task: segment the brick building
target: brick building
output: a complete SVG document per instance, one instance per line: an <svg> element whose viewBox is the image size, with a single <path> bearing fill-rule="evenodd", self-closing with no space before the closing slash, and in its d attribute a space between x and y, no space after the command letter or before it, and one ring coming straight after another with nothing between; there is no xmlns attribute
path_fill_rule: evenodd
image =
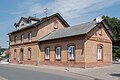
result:
<svg viewBox="0 0 120 80"><path fill-rule="evenodd" d="M47 65L67 66L84 68L91 67L99 66L110 65L112 64L112 41L114 36L110 29L109 29L108 25L105 20L100 19L96 19L92 21L82 24L76 25L71 27L60 15L60 14L57 13L50 16L43 18L38 18L30 17L26 18L22 17L18 23L15 23L16 30L12 32L8 33L10 40L11 60L10 58L11 63L25 64L40 65L44 64Z"/></svg>

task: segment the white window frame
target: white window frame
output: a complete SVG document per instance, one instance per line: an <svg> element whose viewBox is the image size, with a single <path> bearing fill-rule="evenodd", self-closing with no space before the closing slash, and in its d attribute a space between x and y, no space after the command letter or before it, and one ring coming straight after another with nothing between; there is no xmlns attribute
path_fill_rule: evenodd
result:
<svg viewBox="0 0 120 80"><path fill-rule="evenodd" d="M30 32L29 35L29 42L32 42L32 32Z"/></svg>
<svg viewBox="0 0 120 80"><path fill-rule="evenodd" d="M56 47L56 59L61 59L61 47Z"/></svg>
<svg viewBox="0 0 120 80"><path fill-rule="evenodd" d="M24 34L22 34L21 37L21 42L24 43Z"/></svg>
<svg viewBox="0 0 120 80"><path fill-rule="evenodd" d="M68 50L69 58L69 60L74 60L75 58L75 46L70 46L67 48L71 50Z"/></svg>
<svg viewBox="0 0 120 80"><path fill-rule="evenodd" d="M102 46L98 46L97 51L97 60L102 60Z"/></svg>
<svg viewBox="0 0 120 80"><path fill-rule="evenodd" d="M58 20L55 20L54 23L54 28L57 29L58 29Z"/></svg>
<svg viewBox="0 0 120 80"><path fill-rule="evenodd" d="M45 55L46 53L45 59L50 59L50 48L46 48L45 51Z"/></svg>

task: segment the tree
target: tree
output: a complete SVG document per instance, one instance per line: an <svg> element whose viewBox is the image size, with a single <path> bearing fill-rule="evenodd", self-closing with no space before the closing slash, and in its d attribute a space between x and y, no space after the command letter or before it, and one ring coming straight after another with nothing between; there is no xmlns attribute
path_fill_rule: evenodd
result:
<svg viewBox="0 0 120 80"><path fill-rule="evenodd" d="M109 26L117 39L116 41L113 41L113 45L116 46L120 46L120 19L113 17L112 18L108 16L103 16L104 19L107 20L107 21L109 25ZM116 60L116 58L120 59L120 48L113 48L113 60Z"/></svg>
<svg viewBox="0 0 120 80"><path fill-rule="evenodd" d="M109 24L111 29L115 35L117 39L116 41L113 41L113 45L118 46L120 46L120 19L114 17L104 16L103 17L106 21L107 19L108 24Z"/></svg>
<svg viewBox="0 0 120 80"><path fill-rule="evenodd" d="M120 48L116 49L115 47L113 50L113 60L120 59Z"/></svg>

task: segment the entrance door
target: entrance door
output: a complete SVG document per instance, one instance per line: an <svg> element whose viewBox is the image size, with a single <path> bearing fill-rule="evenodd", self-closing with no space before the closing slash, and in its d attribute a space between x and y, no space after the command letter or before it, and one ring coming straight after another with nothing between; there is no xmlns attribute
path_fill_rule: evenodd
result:
<svg viewBox="0 0 120 80"><path fill-rule="evenodd" d="M24 52L23 54L23 49L21 49L20 52L20 61L23 61L23 56Z"/></svg>

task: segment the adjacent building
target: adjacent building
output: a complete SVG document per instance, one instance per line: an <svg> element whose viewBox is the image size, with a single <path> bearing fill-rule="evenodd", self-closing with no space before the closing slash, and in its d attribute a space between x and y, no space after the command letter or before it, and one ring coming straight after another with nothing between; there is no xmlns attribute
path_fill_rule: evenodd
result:
<svg viewBox="0 0 120 80"><path fill-rule="evenodd" d="M2 48L0 45L0 57L4 52L5 50L6 52L7 48Z"/></svg>
<svg viewBox="0 0 120 80"><path fill-rule="evenodd" d="M104 19L98 18L92 21L85 23L73 26L71 26L63 19L59 13L57 13L50 16L42 18L28 17L29 18L21 17L21 18L18 23L15 23L16 30L9 33L8 33L10 40L10 45L11 55L10 62L13 63L23 64L40 65L50 65L65 66L78 67L83 68L100 66L109 65L113 64L112 63L112 40L114 39L114 35L113 34L109 28L109 26Z"/></svg>

